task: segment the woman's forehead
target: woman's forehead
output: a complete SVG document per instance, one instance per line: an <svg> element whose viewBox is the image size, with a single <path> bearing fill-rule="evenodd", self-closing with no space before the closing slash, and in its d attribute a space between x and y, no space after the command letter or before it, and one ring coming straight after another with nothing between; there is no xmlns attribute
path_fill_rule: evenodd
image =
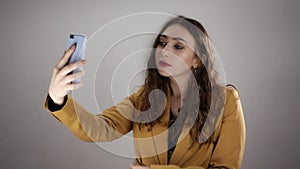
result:
<svg viewBox="0 0 300 169"><path fill-rule="evenodd" d="M187 29L180 25L176 24L175 24L173 25L172 25L166 28L162 33L162 35L167 37L169 38L176 39L180 40L181 39L185 41L188 45L194 46L194 39L192 35L191 35Z"/></svg>

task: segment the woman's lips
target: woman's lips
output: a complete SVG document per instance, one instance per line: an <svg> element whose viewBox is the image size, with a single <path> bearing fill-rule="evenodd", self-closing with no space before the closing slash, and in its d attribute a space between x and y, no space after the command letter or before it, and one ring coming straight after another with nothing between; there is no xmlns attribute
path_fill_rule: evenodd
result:
<svg viewBox="0 0 300 169"><path fill-rule="evenodd" d="M159 61L159 65L163 67L165 67L172 66L166 62L162 61Z"/></svg>

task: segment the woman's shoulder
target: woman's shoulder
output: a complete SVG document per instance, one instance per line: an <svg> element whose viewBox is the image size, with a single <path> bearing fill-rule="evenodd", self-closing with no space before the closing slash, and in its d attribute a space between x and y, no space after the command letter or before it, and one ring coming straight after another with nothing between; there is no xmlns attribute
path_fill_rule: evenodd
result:
<svg viewBox="0 0 300 169"><path fill-rule="evenodd" d="M145 88L143 84L142 86L140 86L136 87L130 96L128 97L133 104L135 105L139 102L144 99Z"/></svg>
<svg viewBox="0 0 300 169"><path fill-rule="evenodd" d="M212 106L213 110L221 110L224 108L228 107L228 105L234 104L235 101L240 99L239 93L237 87L231 84L226 84L228 85L219 85L219 86L215 88L214 93L212 94L214 97L214 106Z"/></svg>
<svg viewBox="0 0 300 169"><path fill-rule="evenodd" d="M239 91L238 90L236 86L232 84L227 84L225 88L226 90L226 100L227 100L231 99L229 98L232 97L237 100L240 99Z"/></svg>
<svg viewBox="0 0 300 169"><path fill-rule="evenodd" d="M143 85L139 86L138 86L133 89L132 93L129 97L133 99L139 98L142 94L143 96L143 94L145 90L145 86Z"/></svg>
<svg viewBox="0 0 300 169"><path fill-rule="evenodd" d="M240 96L237 87L236 87L233 85L226 85L226 100L224 112L223 116L224 118L229 117L233 117L238 116L243 113L240 98Z"/></svg>

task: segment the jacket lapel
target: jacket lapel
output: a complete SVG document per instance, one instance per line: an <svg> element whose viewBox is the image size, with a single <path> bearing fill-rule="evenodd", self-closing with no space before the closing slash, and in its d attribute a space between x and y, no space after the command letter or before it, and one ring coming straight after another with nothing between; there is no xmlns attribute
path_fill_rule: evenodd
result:
<svg viewBox="0 0 300 169"><path fill-rule="evenodd" d="M161 118L162 124L160 124L154 125L151 132L152 132L153 141L156 153L156 159L157 163L163 165L167 165L168 163L168 125L170 113L170 90L168 87L167 94L167 103L166 108ZM189 129L187 128L183 128L179 138L172 156L169 163L172 164L176 164L184 157L185 157L186 153L189 153L188 150L192 142L191 138L189 134Z"/></svg>
<svg viewBox="0 0 300 169"><path fill-rule="evenodd" d="M189 129L185 128L182 131L182 133L180 135L174 151L172 155L169 163L172 164L178 164L183 157L187 155L185 154L188 153L188 146L189 148L192 142L191 138L189 134Z"/></svg>
<svg viewBox="0 0 300 169"><path fill-rule="evenodd" d="M168 87L167 92L167 104L164 112L161 118L161 123L157 123L157 124L153 126L152 131L152 135L156 153L157 158L157 162L162 165L166 165L168 161L167 162L168 140L168 126L170 111L170 90Z"/></svg>

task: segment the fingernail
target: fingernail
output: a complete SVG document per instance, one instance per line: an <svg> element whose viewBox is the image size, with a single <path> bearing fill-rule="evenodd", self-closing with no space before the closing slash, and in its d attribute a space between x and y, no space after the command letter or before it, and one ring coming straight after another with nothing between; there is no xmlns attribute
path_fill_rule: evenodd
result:
<svg viewBox="0 0 300 169"><path fill-rule="evenodd" d="M72 50L74 50L76 46L74 43L71 47Z"/></svg>

